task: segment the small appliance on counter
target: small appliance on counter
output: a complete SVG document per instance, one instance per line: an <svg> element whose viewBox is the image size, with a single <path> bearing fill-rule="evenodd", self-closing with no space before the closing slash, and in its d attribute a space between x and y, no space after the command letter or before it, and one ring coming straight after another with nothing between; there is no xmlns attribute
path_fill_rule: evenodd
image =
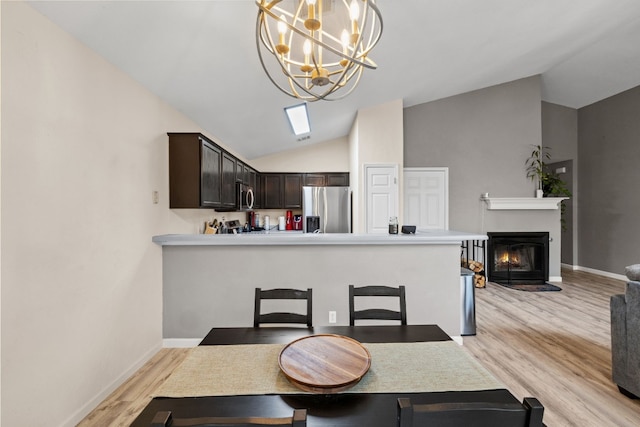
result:
<svg viewBox="0 0 640 427"><path fill-rule="evenodd" d="M293 230L301 230L303 229L302 222L302 215L293 215Z"/></svg>
<svg viewBox="0 0 640 427"><path fill-rule="evenodd" d="M320 217L318 216L306 216L306 233L319 233L320 231Z"/></svg>
<svg viewBox="0 0 640 427"><path fill-rule="evenodd" d="M229 234L237 234L238 232L242 232L242 226L239 220L230 220L225 222L226 233Z"/></svg>
<svg viewBox="0 0 640 427"><path fill-rule="evenodd" d="M247 217L248 231L252 231L255 225L255 215L256 215L255 211L247 211Z"/></svg>
<svg viewBox="0 0 640 427"><path fill-rule="evenodd" d="M258 212L252 211L247 211L247 229L244 231L262 231L265 229L264 228L260 226L260 215Z"/></svg>
<svg viewBox="0 0 640 427"><path fill-rule="evenodd" d="M293 230L293 215L291 210L287 210L286 213L286 230Z"/></svg>

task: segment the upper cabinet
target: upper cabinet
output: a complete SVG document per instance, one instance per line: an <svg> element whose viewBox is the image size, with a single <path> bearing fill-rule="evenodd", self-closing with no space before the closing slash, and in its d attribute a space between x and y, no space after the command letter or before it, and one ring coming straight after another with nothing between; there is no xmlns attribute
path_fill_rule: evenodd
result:
<svg viewBox="0 0 640 427"><path fill-rule="evenodd" d="M261 207L265 209L280 209L284 207L283 186L283 174L275 173L263 173L261 177L262 188Z"/></svg>
<svg viewBox="0 0 640 427"><path fill-rule="evenodd" d="M349 173L326 173L326 186L349 186Z"/></svg>
<svg viewBox="0 0 640 427"><path fill-rule="evenodd" d="M300 209L302 205L302 186L349 186L349 173L260 173L225 150L200 133L169 133L169 154L170 208L211 208L223 210L232 210L236 205L236 183L240 182L254 189L254 209Z"/></svg>
<svg viewBox="0 0 640 427"><path fill-rule="evenodd" d="M236 158L229 154L230 153L223 152L222 159L222 170L221 193L221 207L226 208L233 208L236 203L236 165L237 163Z"/></svg>
<svg viewBox="0 0 640 427"><path fill-rule="evenodd" d="M245 165L245 183L250 186L253 190L254 194L254 209L262 208L261 183L259 177L259 173L254 169L250 167Z"/></svg>
<svg viewBox="0 0 640 427"><path fill-rule="evenodd" d="M194 208L207 207L214 208L220 206L221 200L221 162L223 151L215 144L200 134L190 133L186 134L178 133L169 133L169 174L170 208Z"/></svg>
<svg viewBox="0 0 640 427"><path fill-rule="evenodd" d="M284 190L283 196L285 209L302 209L302 186L303 174L287 173L283 174Z"/></svg>
<svg viewBox="0 0 640 427"><path fill-rule="evenodd" d="M332 172L330 173L305 173L303 178L304 186L349 186L349 173L337 172Z"/></svg>
<svg viewBox="0 0 640 427"><path fill-rule="evenodd" d="M318 173L305 173L304 176L304 186L325 186L326 184L326 174Z"/></svg>

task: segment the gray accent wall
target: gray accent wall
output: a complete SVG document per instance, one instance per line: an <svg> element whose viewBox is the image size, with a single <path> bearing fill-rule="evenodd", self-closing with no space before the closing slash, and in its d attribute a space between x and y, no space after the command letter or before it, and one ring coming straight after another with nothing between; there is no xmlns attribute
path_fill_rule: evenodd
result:
<svg viewBox="0 0 640 427"><path fill-rule="evenodd" d="M552 171L564 167L567 171L560 175L573 195L569 200L563 202L565 209L564 213L565 227L562 231L561 262L568 265L578 265L578 213L579 195L577 191L578 169L578 110L576 109L546 102L542 102L542 144L551 148L552 162L548 165Z"/></svg>
<svg viewBox="0 0 640 427"><path fill-rule="evenodd" d="M527 179L524 165L533 145L541 144L541 92L539 75L504 84L406 108L404 112L404 167L449 167L450 229L473 232L484 231L484 206L480 199L481 194L487 192L493 197L534 197L534 184Z"/></svg>
<svg viewBox="0 0 640 427"><path fill-rule="evenodd" d="M624 266L640 263L640 195L640 87L637 87L578 110L579 166L578 177L579 207L578 224L579 242L578 258L580 266L618 274L624 274Z"/></svg>

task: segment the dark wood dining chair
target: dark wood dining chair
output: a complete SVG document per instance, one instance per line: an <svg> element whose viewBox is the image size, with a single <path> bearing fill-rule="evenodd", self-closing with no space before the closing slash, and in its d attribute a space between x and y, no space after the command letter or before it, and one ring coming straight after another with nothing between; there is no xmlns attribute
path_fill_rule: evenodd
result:
<svg viewBox="0 0 640 427"><path fill-rule="evenodd" d="M544 427L542 420L544 408L536 398L525 398L522 404L516 403L470 402L456 402L425 404L412 404L410 398L398 398L398 427L459 427L472 425L476 427Z"/></svg>
<svg viewBox="0 0 640 427"><path fill-rule="evenodd" d="M379 285L375 285L356 287L353 285L349 285L349 307L350 325L355 326L355 320L369 319L372 320L399 320L403 326L407 324L406 313L406 309L405 286L394 287ZM355 297L399 297L399 310L395 311L390 309L376 308L372 308L360 310L355 310Z"/></svg>
<svg viewBox="0 0 640 427"><path fill-rule="evenodd" d="M255 288L255 295L254 322L254 327L258 327L262 324L306 324L307 327L312 327L312 289L303 290L278 288L280 289L263 290L260 288ZM261 300L306 300L306 314L295 313L291 312L281 312L261 313Z"/></svg>
<svg viewBox="0 0 640 427"><path fill-rule="evenodd" d="M187 418L175 418L170 411L161 411L157 412L152 421L151 427L193 427L216 426L253 427L267 426L272 427L306 427L307 409L294 409L292 417L274 418L252 417L209 417Z"/></svg>

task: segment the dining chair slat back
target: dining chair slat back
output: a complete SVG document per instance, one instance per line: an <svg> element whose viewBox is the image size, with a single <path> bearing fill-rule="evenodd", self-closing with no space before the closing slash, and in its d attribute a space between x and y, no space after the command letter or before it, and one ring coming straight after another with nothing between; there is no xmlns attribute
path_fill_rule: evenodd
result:
<svg viewBox="0 0 640 427"><path fill-rule="evenodd" d="M356 320L395 320L400 321L402 325L407 325L405 286L403 285L396 287L381 285L373 285L358 287L349 284L349 305L350 325L354 326ZM399 300L399 307L398 311L384 308L371 308L360 310L355 309L355 297L397 297Z"/></svg>
<svg viewBox="0 0 640 427"><path fill-rule="evenodd" d="M184 418L175 418L170 411L160 411L156 413L152 421L151 427L197 427L212 426L255 427L265 426L274 427L306 427L307 409L295 409L291 417L274 418L270 417L206 417Z"/></svg>
<svg viewBox="0 0 640 427"><path fill-rule="evenodd" d="M302 290L286 288L282 288L266 290L256 287L255 292L254 317L254 327L258 327L262 324L306 324L307 327L312 327L312 289ZM262 300L306 300L306 314L291 312L279 312L261 313L261 304Z"/></svg>
<svg viewBox="0 0 640 427"><path fill-rule="evenodd" d="M410 398L398 398L398 427L454 427L466 425L472 425L476 427L544 427L542 422L544 408L537 399L528 397L521 403L467 402L457 402L426 404L412 404Z"/></svg>

